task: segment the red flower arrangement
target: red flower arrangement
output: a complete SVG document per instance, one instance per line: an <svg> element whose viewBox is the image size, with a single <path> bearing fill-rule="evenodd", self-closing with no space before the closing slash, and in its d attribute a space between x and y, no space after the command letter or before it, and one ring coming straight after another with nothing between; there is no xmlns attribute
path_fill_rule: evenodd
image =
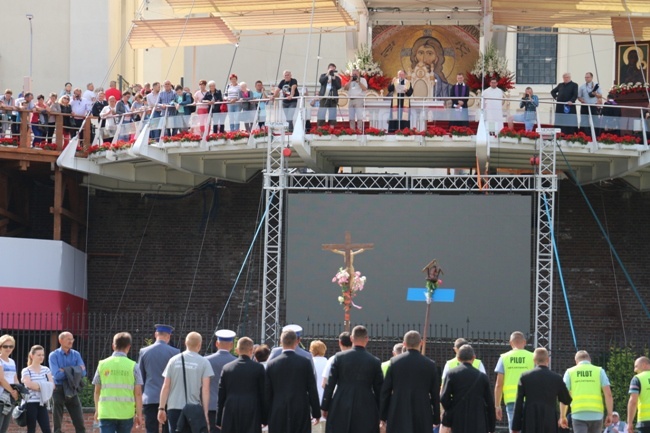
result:
<svg viewBox="0 0 650 433"><path fill-rule="evenodd" d="M88 148L88 154L92 154L104 152L110 149L111 144L110 142L106 142L98 145L97 144L93 145Z"/></svg>
<svg viewBox="0 0 650 433"><path fill-rule="evenodd" d="M619 136L615 134L607 133L603 133L597 137L597 142L604 144L618 144L629 145L640 144L641 140L640 138L635 136L629 135Z"/></svg>
<svg viewBox="0 0 650 433"><path fill-rule="evenodd" d="M521 133L518 131L514 129L512 129L508 127L505 127L499 132L498 137L501 137L514 138L518 139L521 137Z"/></svg>
<svg viewBox="0 0 650 433"><path fill-rule="evenodd" d="M449 133L450 132L452 136L471 136L476 134L475 130L469 127L459 126L452 126L451 125Z"/></svg>
<svg viewBox="0 0 650 433"><path fill-rule="evenodd" d="M201 135L197 134L185 133L181 133L171 136L167 136L163 137L163 143L178 142L200 142L202 139Z"/></svg>
<svg viewBox="0 0 650 433"><path fill-rule="evenodd" d="M445 129L440 127L434 126L429 126L425 132L424 130L422 134L426 137L440 137L448 135L450 133Z"/></svg>
<svg viewBox="0 0 650 433"><path fill-rule="evenodd" d="M584 134L586 133L580 132L576 132L578 133L569 134L565 134L561 133L560 135L560 139L562 139L568 142L574 142L585 145L590 142L592 141L591 136Z"/></svg>
<svg viewBox="0 0 650 433"><path fill-rule="evenodd" d="M268 136L268 129L267 127L263 127L259 129L252 130L250 134L251 135L255 138L263 138Z"/></svg>
<svg viewBox="0 0 650 433"><path fill-rule="evenodd" d="M403 136L421 136L424 134L421 132L414 128L402 128L404 129L397 130L394 135Z"/></svg>
<svg viewBox="0 0 650 433"><path fill-rule="evenodd" d="M526 139L536 140L540 138L540 134L538 132L534 131L525 131L525 130L520 133L522 138L528 138Z"/></svg>
<svg viewBox="0 0 650 433"><path fill-rule="evenodd" d="M350 128L340 128L327 125L319 126L312 127L309 133L314 135L321 136L327 136L331 135L336 136L355 135L360 134L358 130Z"/></svg>
<svg viewBox="0 0 650 433"><path fill-rule="evenodd" d="M11 137L7 138L3 137L4 138L0 138L0 146L18 146L19 144L19 138L17 137Z"/></svg>
<svg viewBox="0 0 650 433"><path fill-rule="evenodd" d="M57 149L57 145L56 143L48 142L42 142L37 145L37 146L42 149L45 150L56 151Z"/></svg>
<svg viewBox="0 0 650 433"><path fill-rule="evenodd" d="M364 131L365 135L378 136L385 136L386 134L386 130L369 127Z"/></svg>
<svg viewBox="0 0 650 433"><path fill-rule="evenodd" d="M232 131L228 132L225 134L225 138L232 141L247 139L250 135L249 132L245 131L241 131L237 130L239 131Z"/></svg>
<svg viewBox="0 0 650 433"><path fill-rule="evenodd" d="M213 133L206 136L206 141L216 141L227 138L226 137L226 134L224 133Z"/></svg>
<svg viewBox="0 0 650 433"><path fill-rule="evenodd" d="M119 140L113 144L109 143L110 147L110 149L114 151L125 150L130 148L134 145L135 141L135 139L131 139L133 140L123 141L125 140Z"/></svg>

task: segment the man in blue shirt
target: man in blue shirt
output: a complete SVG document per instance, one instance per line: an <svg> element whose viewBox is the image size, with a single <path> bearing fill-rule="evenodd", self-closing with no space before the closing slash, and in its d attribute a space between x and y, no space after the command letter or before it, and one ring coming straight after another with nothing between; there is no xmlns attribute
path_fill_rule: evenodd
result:
<svg viewBox="0 0 650 433"><path fill-rule="evenodd" d="M84 378L87 375L85 365L79 353L72 348L74 341L73 335L69 332L63 332L59 335L59 339L60 348L50 353L49 358L49 364L54 380L56 386L53 395L53 417L54 433L62 433L61 427L64 407L67 409L75 429L75 433L85 433L83 415L81 403L77 394L66 396L63 384L68 379L65 370L68 367L79 367Z"/></svg>

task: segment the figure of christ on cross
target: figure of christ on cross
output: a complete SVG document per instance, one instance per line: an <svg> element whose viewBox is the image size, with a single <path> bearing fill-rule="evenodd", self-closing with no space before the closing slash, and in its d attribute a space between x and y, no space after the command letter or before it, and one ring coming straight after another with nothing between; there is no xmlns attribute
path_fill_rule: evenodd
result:
<svg viewBox="0 0 650 433"><path fill-rule="evenodd" d="M346 332L350 332L350 312L352 300L351 295L351 290L355 276L354 261L354 256L363 252L374 248L374 243L362 243L353 244L351 240L351 235L349 231L345 231L345 243L341 244L323 244L322 249L338 254L343 255L345 267L349 275L348 290L343 293L344 301L344 327Z"/></svg>

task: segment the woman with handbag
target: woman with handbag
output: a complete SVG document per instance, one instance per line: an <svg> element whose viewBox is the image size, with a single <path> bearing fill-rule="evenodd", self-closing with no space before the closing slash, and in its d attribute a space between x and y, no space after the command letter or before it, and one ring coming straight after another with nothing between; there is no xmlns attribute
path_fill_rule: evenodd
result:
<svg viewBox="0 0 650 433"><path fill-rule="evenodd" d="M35 433L37 423L43 433L51 433L49 416L47 408L48 394L51 396L54 388L54 384L51 372L49 368L42 365L45 355L44 348L39 345L35 345L30 350L28 357L28 366L22 370L21 374L22 382L29 390L29 395L26 400L27 426L27 433Z"/></svg>
<svg viewBox="0 0 650 433"><path fill-rule="evenodd" d="M18 391L12 388L11 384L17 384L18 380L16 366L14 360L9 358L15 347L15 341L12 336L5 334L0 337L0 375L1 399L5 405L0 404L0 433L6 433L12 416L11 411L12 406L17 402L20 397ZM9 410L7 410L7 403L9 403Z"/></svg>

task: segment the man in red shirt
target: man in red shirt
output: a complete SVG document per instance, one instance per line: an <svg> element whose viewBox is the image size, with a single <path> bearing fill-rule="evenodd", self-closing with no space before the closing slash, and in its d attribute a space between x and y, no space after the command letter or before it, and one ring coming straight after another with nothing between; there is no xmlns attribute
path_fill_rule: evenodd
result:
<svg viewBox="0 0 650 433"><path fill-rule="evenodd" d="M116 100L117 101L121 100L122 96L122 92L118 89L117 88L117 82L115 81L110 81L109 89L105 90L105 95L107 100L112 96L114 96Z"/></svg>

